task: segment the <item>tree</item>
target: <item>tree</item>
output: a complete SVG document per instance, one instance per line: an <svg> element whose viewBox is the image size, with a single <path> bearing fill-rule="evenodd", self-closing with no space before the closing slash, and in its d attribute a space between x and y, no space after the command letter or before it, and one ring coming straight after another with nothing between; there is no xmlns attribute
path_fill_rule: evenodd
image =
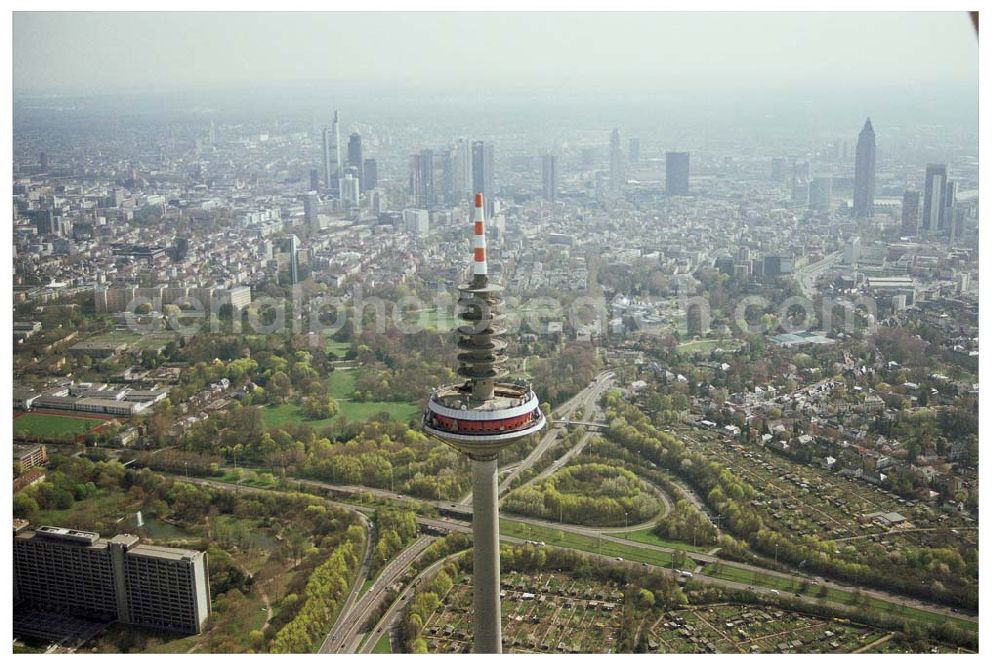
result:
<svg viewBox="0 0 1000 666"><path fill-rule="evenodd" d="M271 402L276 403L282 403L290 395L291 389L291 381L288 375L282 371L277 371L272 374L267 386Z"/></svg>
<svg viewBox="0 0 1000 666"><path fill-rule="evenodd" d="M16 494L13 499L13 515L18 518L29 520L39 509L38 503L28 494L22 492Z"/></svg>
<svg viewBox="0 0 1000 666"><path fill-rule="evenodd" d="M331 418L337 414L338 409L336 401L328 396L327 395L310 397L305 400L303 407L303 411L308 418L317 420Z"/></svg>

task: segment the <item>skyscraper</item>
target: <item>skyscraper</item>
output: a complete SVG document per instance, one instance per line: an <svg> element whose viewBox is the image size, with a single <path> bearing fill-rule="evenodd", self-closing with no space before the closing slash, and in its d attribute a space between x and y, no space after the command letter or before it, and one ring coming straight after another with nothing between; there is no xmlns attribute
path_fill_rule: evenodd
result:
<svg viewBox="0 0 1000 666"><path fill-rule="evenodd" d="M299 282L298 265L298 260L299 240L296 235L292 234L281 239L282 246L287 244L289 256L289 275L291 283L293 286Z"/></svg>
<svg viewBox="0 0 1000 666"><path fill-rule="evenodd" d="M690 152L666 152L666 196L689 195L689 176Z"/></svg>
<svg viewBox="0 0 1000 666"><path fill-rule="evenodd" d="M332 183L335 176L335 171L332 161L333 157L331 143L331 129L325 126L322 131L322 147L324 187L329 190L333 187Z"/></svg>
<svg viewBox="0 0 1000 666"><path fill-rule="evenodd" d="M611 133L609 141L609 191L614 194L619 192L624 181L624 175L622 165L622 154L619 129L615 128Z"/></svg>
<svg viewBox="0 0 1000 666"><path fill-rule="evenodd" d="M309 189L312 191L318 192L320 188L319 171L316 169L310 169L309 174Z"/></svg>
<svg viewBox="0 0 1000 666"><path fill-rule="evenodd" d="M319 205L319 201L315 192L310 192L302 196L304 211L304 216L305 224L312 230L318 229L319 225L318 211Z"/></svg>
<svg viewBox="0 0 1000 666"><path fill-rule="evenodd" d="M557 163L555 155L542 155L542 198L547 201L551 202L555 200L557 191Z"/></svg>
<svg viewBox="0 0 1000 666"><path fill-rule="evenodd" d="M941 229L945 219L945 214L947 183L947 165L938 163L931 163L926 165L923 217L922 229L927 232L936 232Z"/></svg>
<svg viewBox="0 0 1000 666"><path fill-rule="evenodd" d="M451 168L450 173L452 181L450 185L451 203L467 201L473 190L472 163L472 157L471 142L461 137L451 149Z"/></svg>
<svg viewBox="0 0 1000 666"><path fill-rule="evenodd" d="M832 197L832 177L828 176L818 176L813 179L809 185L809 208L818 212L824 212L830 209Z"/></svg>
<svg viewBox="0 0 1000 666"><path fill-rule="evenodd" d="M334 155L336 164L336 168L338 175L343 166L339 126L339 112L335 109L334 114L332 127L333 131Z"/></svg>
<svg viewBox="0 0 1000 666"><path fill-rule="evenodd" d="M920 202L920 192L915 190L908 190L904 192L902 200L901 223L901 235L905 236L916 235L918 228L918 218Z"/></svg>
<svg viewBox="0 0 1000 666"><path fill-rule="evenodd" d="M363 164L363 191L367 192L375 189L378 185L378 171L376 158L365 158Z"/></svg>
<svg viewBox="0 0 1000 666"><path fill-rule="evenodd" d="M494 215L496 211L495 197L497 192L494 177L494 147L492 143L476 141L472 145L472 185L475 192L482 193L485 199L485 209L490 216Z"/></svg>
<svg viewBox="0 0 1000 666"><path fill-rule="evenodd" d="M343 204L352 207L358 207L360 204L360 181L354 168L351 166L340 180L340 199Z"/></svg>
<svg viewBox="0 0 1000 666"><path fill-rule="evenodd" d="M641 148L640 139L634 137L629 139L629 162L636 163L641 159Z"/></svg>
<svg viewBox="0 0 1000 666"><path fill-rule="evenodd" d="M945 210L942 228L948 233L949 241L949 246L953 243L955 239L961 235L962 217L958 204L957 182L954 180L949 180L946 187L945 202Z"/></svg>
<svg viewBox="0 0 1000 666"><path fill-rule="evenodd" d="M325 172L327 179L327 186L336 196L340 197L340 180L343 174L339 125L339 111L334 111L332 128L324 128L324 154Z"/></svg>
<svg viewBox="0 0 1000 666"><path fill-rule="evenodd" d="M357 174L362 185L362 191L364 191L363 183L365 182L364 173L364 164L362 143L362 139L360 133L354 132L349 136L348 149L348 166L355 168Z"/></svg>
<svg viewBox="0 0 1000 666"><path fill-rule="evenodd" d="M853 215L857 218L870 218L874 212L876 149L875 134L870 119L867 118L864 127L859 134L855 156L855 169L853 203Z"/></svg>
<svg viewBox="0 0 1000 666"><path fill-rule="evenodd" d="M429 208L436 205L436 200L434 182L434 155L432 149L424 149L419 154L411 156L410 185L410 193L414 198L416 205L423 208Z"/></svg>

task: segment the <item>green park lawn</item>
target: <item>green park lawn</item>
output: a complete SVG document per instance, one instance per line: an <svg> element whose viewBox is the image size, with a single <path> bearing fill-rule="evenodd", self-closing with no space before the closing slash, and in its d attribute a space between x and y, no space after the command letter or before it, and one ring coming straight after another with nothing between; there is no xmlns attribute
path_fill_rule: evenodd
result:
<svg viewBox="0 0 1000 666"><path fill-rule="evenodd" d="M102 488L84 500L76 500L70 507L63 509L45 509L35 512L31 518L34 525L49 525L92 530L96 524L107 530L118 524L121 519L132 520L135 511L141 508L141 503L131 495L120 489L111 490Z"/></svg>
<svg viewBox="0 0 1000 666"><path fill-rule="evenodd" d="M458 326L459 321L452 312L439 312L435 309L427 308L413 313L407 318L408 323L422 323L424 328L434 331L443 332L448 332L453 330Z"/></svg>
<svg viewBox="0 0 1000 666"><path fill-rule="evenodd" d="M83 418L53 414L37 413L29 413L16 418L13 427L15 436L26 437L39 437L50 440L57 440L70 441L103 423L103 419L95 418Z"/></svg>
<svg viewBox="0 0 1000 666"><path fill-rule="evenodd" d="M338 370L331 373L328 381L329 395L337 401L338 413L331 418L311 420L303 414L299 405L290 403L263 408L263 420L267 427L279 427L287 423L305 424L318 428L334 425L342 416L349 421L364 421L381 412L387 412L394 421L407 422L417 413L417 409L408 402L356 401L351 398L357 378L358 369Z"/></svg>
<svg viewBox="0 0 1000 666"><path fill-rule="evenodd" d="M339 357L343 358L346 353L351 349L351 342L338 342L331 338L327 340L325 351L334 353Z"/></svg>

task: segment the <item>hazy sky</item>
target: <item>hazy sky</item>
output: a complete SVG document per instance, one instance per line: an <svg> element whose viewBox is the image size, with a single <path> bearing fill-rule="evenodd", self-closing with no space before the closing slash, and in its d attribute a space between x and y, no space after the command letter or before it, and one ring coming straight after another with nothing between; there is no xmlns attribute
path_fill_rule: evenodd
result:
<svg viewBox="0 0 1000 666"><path fill-rule="evenodd" d="M445 89L463 86L472 91L522 89L636 91L693 88L808 86L974 85L978 78L977 42L966 12L860 13L330 13L15 13L13 19L13 82L15 90L71 89L76 90L162 89L304 81L370 83L382 87L430 86Z"/></svg>

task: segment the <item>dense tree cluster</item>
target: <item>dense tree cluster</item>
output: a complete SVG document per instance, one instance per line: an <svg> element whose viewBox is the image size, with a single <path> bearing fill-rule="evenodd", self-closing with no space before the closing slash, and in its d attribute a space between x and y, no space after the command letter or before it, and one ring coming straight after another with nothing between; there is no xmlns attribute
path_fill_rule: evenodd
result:
<svg viewBox="0 0 1000 666"><path fill-rule="evenodd" d="M52 455L51 464L44 481L35 484L14 495L13 502L13 513L15 517L33 521L36 513L41 510L62 510L71 508L76 501L83 500L102 492L121 488L125 477L125 469L116 462L93 462L88 459ZM92 511L82 512L81 524L66 526L101 531L108 528L96 506Z"/></svg>
<svg viewBox="0 0 1000 666"><path fill-rule="evenodd" d="M383 566L408 543L416 537L418 530L418 526L415 512L386 509L376 511L374 525L377 536L372 555L372 563L376 569Z"/></svg>
<svg viewBox="0 0 1000 666"><path fill-rule="evenodd" d="M420 633L432 614L440 607L442 600L454 585L454 580L458 573L458 564L450 560L443 564L442 568L422 587L422 591L418 592L410 603L404 615L406 619L401 631L403 643L408 652L421 653L427 653L427 643L420 637Z"/></svg>
<svg viewBox="0 0 1000 666"><path fill-rule="evenodd" d="M347 530L347 540L335 549L325 561L313 571L304 591L304 602L292 619L277 632L270 644L270 653L312 653L314 644L322 637L332 623L337 609L346 597L364 549L364 532L360 526L353 526Z"/></svg>
<svg viewBox="0 0 1000 666"><path fill-rule="evenodd" d="M196 335L186 342L171 343L166 349L166 360L188 363L181 376L181 382L170 396L177 404L212 383L227 378L233 386L245 386L249 381L260 387L262 392L248 396L250 401L278 403L285 401L295 392L305 396L321 396L327 393L326 379L333 366L324 350L311 345L308 336L278 333L267 335L229 335L205 332Z"/></svg>
<svg viewBox="0 0 1000 666"><path fill-rule="evenodd" d="M452 448L400 423L376 417L364 423L344 425L342 429L326 429L323 437L308 425L288 425L284 428L267 430L264 426L258 408L235 405L229 410L218 413L193 426L186 434L183 446L185 451L207 456L206 460L223 460L231 464L269 467L277 474L306 477L337 484L364 485L432 499L456 499L468 489L467 460Z"/></svg>
<svg viewBox="0 0 1000 666"><path fill-rule="evenodd" d="M653 531L658 535L668 540L675 540L699 546L715 545L717 538L716 528L709 519L693 505L685 500L679 500L674 506L671 512L658 522Z"/></svg>
<svg viewBox="0 0 1000 666"><path fill-rule="evenodd" d="M540 482L519 487L504 500L503 509L509 512L584 525L621 525L627 520L635 524L653 517L662 507L648 485L633 473L620 467L597 463L568 466Z"/></svg>
<svg viewBox="0 0 1000 666"><path fill-rule="evenodd" d="M556 404L564 401L584 389L598 371L599 362L592 345L588 343L567 343L560 353L536 362L532 367L532 384L540 401Z"/></svg>
<svg viewBox="0 0 1000 666"><path fill-rule="evenodd" d="M363 369L356 382L354 398L363 401L386 401L423 402L426 398L428 388L455 381L454 362L455 347L452 333L442 334L428 329L408 334L390 326L383 334L369 328L362 332L352 351L363 364Z"/></svg>

